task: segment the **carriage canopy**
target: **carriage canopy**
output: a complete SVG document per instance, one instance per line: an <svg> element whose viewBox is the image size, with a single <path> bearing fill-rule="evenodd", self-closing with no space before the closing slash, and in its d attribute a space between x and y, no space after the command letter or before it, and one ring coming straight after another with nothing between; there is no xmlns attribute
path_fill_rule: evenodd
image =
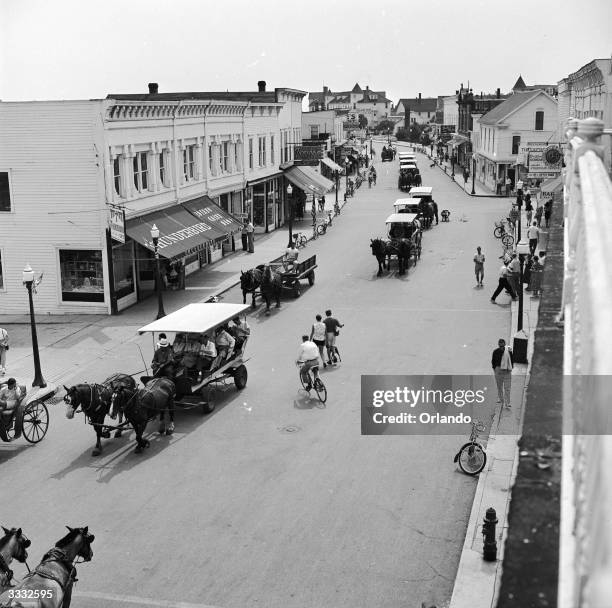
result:
<svg viewBox="0 0 612 608"><path fill-rule="evenodd" d="M397 199L394 204L394 209L396 214L402 212L403 216L407 212L413 214L418 214L419 212L418 203L411 198L403 198L401 199Z"/></svg>
<svg viewBox="0 0 612 608"><path fill-rule="evenodd" d="M399 223L404 224L406 223L411 224L418 218L417 214L407 213L392 213L386 220L385 224L392 224Z"/></svg>
<svg viewBox="0 0 612 608"><path fill-rule="evenodd" d="M191 303L180 309L139 329L138 334L152 332L197 333L205 333L250 310L248 305L224 303Z"/></svg>
<svg viewBox="0 0 612 608"><path fill-rule="evenodd" d="M420 198L427 197L432 198L433 187L421 186L419 187L412 187L409 192L409 196L412 198Z"/></svg>

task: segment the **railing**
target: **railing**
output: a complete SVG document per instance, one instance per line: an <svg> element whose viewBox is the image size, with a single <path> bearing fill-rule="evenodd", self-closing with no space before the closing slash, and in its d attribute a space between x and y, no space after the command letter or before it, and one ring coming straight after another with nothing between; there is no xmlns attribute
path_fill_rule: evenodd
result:
<svg viewBox="0 0 612 608"><path fill-rule="evenodd" d="M565 155L564 222L565 267L563 305L559 318L565 328L564 361L565 383L563 401L563 472L560 539L559 608L591 608L610 605L612 573L612 521L609 514L612 501L612 436L603 434L608 430L601 423L610 420L611 397L603 389L605 382L591 383L587 376L612 376L612 220L612 186L603 162L604 155L599 140L603 132L603 122L592 117L581 121L569 120L566 134L568 143Z"/></svg>

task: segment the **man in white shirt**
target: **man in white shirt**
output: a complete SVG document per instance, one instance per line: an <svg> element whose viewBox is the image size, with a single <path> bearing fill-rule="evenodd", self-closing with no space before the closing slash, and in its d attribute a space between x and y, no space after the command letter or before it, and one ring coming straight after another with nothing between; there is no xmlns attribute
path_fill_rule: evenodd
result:
<svg viewBox="0 0 612 608"><path fill-rule="evenodd" d="M16 380L13 378L9 378L7 385L0 390L0 414L4 411L8 412L12 412L22 398L21 389L16 384Z"/></svg>
<svg viewBox="0 0 612 608"><path fill-rule="evenodd" d="M529 247L531 255L534 255L537 248L539 237L539 230L537 226L537 222L535 220L527 230L527 234L529 241Z"/></svg>
<svg viewBox="0 0 612 608"><path fill-rule="evenodd" d="M290 271L294 270L295 264L297 261L299 254L294 242L293 242L286 248L283 260L283 264L285 271Z"/></svg>
<svg viewBox="0 0 612 608"><path fill-rule="evenodd" d="M500 271L498 285L496 289L491 298L491 302L495 303L495 299L501 292L505 288L511 295L514 300L516 298L516 294L513 290L507 279L508 270L505 264L500 268Z"/></svg>
<svg viewBox="0 0 612 608"><path fill-rule="evenodd" d="M516 187L517 185L517 195L522 195L523 193L523 181L519 179L517 182Z"/></svg>
<svg viewBox="0 0 612 608"><path fill-rule="evenodd" d="M510 261L507 267L507 280L511 287L514 294L517 294L519 289L520 273L520 264L517 253L513 253Z"/></svg>
<svg viewBox="0 0 612 608"><path fill-rule="evenodd" d="M310 391L312 387L310 380L309 370L313 368L313 374L316 380L318 378L319 356L319 349L317 345L309 339L309 336L303 334L302 339L302 343L299 348L296 361L296 365L302 363L300 371L301 378L306 386L306 390Z"/></svg>

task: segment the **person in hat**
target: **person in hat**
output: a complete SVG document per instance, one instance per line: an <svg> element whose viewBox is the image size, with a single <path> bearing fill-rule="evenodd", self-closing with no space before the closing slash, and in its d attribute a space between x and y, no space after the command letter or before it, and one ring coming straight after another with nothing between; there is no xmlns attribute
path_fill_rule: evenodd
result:
<svg viewBox="0 0 612 608"><path fill-rule="evenodd" d="M171 345L165 333L160 333L155 353L151 364L153 375L157 375L159 371L169 363L175 363L174 353Z"/></svg>
<svg viewBox="0 0 612 608"><path fill-rule="evenodd" d="M17 386L15 378L9 378L6 386L0 389L0 413L11 413L18 404L23 396L21 393L21 389Z"/></svg>

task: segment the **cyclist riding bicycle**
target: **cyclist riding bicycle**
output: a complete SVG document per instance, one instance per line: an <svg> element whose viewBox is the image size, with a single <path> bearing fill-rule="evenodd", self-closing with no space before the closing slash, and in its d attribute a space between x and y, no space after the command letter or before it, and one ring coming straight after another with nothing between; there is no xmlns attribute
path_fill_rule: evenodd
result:
<svg viewBox="0 0 612 608"><path fill-rule="evenodd" d="M300 375L308 392L312 389L311 381L309 372L312 368L315 381L319 378L318 372L319 362L319 349L317 345L309 339L309 335L302 335L302 343L299 348L297 357L296 364L302 364L300 370Z"/></svg>

